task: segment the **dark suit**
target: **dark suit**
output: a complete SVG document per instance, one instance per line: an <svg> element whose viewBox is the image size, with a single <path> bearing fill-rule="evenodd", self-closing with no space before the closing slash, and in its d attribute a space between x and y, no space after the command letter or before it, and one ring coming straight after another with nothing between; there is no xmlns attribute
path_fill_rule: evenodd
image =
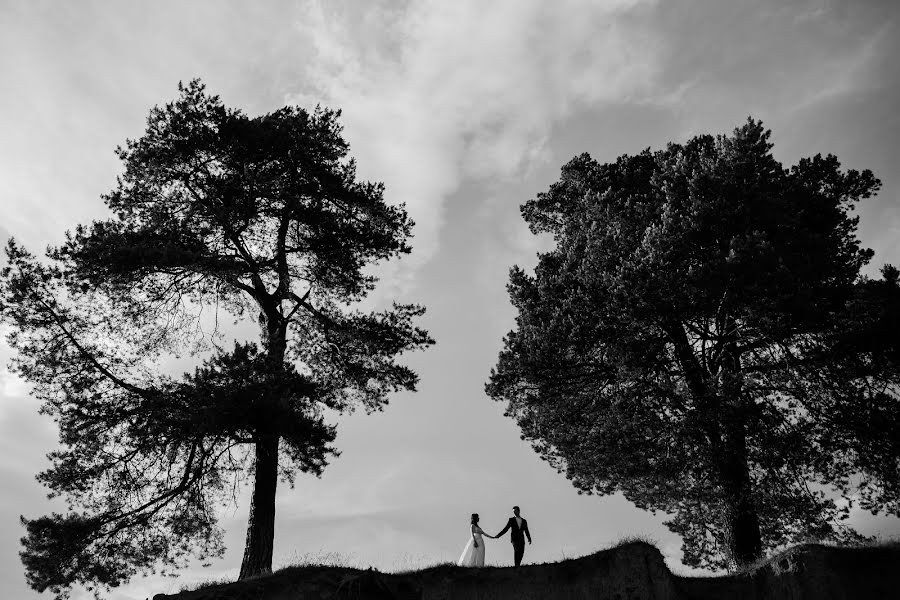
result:
<svg viewBox="0 0 900 600"><path fill-rule="evenodd" d="M507 530L511 530L511 541L513 545L514 553L514 561L516 566L520 565L524 553L525 541L525 536L527 536L528 542L531 543L531 538L526 519L521 518L522 523L520 527L515 517L511 517L502 531L495 537L499 537L505 534Z"/></svg>

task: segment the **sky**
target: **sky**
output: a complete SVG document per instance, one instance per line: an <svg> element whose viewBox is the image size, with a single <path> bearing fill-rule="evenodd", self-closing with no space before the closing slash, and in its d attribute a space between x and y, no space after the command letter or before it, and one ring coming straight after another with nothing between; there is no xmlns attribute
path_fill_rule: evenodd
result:
<svg viewBox="0 0 900 600"><path fill-rule="evenodd" d="M679 561L679 539L663 527L664 515L643 512L620 497L583 497L519 439L518 428L482 389L515 316L505 289L510 266L532 267L549 242L529 234L518 208L558 179L560 166L585 151L601 162L703 133L728 133L752 115L772 130L775 157L787 165L817 153L835 153L846 168L870 168L883 182L881 193L859 205L859 238L876 253L868 274L886 262L900 264L900 46L900 5L890 0L607 0L389 1L157 2L0 0L0 239L12 235L34 252L61 241L67 228L109 215L101 200L121 170L113 149L143 132L149 108L175 98L178 82L200 77L226 104L256 116L289 104L339 108L360 178L385 182L388 202L405 204L415 223L412 255L383 267L376 299L422 303L428 311L422 321L438 344L405 360L421 377L417 393L396 394L383 412L339 417L337 445L342 452L321 477L299 476L293 490L282 484L277 497L274 566L316 558L395 571L456 559L466 542L469 514L477 511L487 532L498 532L518 503L534 537L525 562L543 562L584 555L634 535L654 540L676 572L689 572ZM34 479L57 440L53 422L39 414L26 384L2 366L0 377L0 598L40 598L27 588L19 559L20 515L35 517L58 508ZM208 568L193 564L176 579L138 578L114 594L118 598L143 598L213 579L234 578L239 570L248 509L247 495L222 515L228 552ZM851 521L866 535L900 536L900 520L854 511ZM512 564L510 542L487 540L487 564ZM0 363L6 364L12 351L0 341Z"/></svg>

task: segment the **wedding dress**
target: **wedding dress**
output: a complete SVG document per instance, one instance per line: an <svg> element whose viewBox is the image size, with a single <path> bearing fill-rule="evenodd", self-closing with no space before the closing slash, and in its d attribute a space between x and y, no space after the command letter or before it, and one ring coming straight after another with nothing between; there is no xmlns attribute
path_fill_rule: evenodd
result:
<svg viewBox="0 0 900 600"><path fill-rule="evenodd" d="M485 563L485 545L482 537L483 531L478 525L473 525L472 534L469 539L467 544L464 549L457 564L464 567L483 567ZM473 540L477 541L478 546L474 547Z"/></svg>

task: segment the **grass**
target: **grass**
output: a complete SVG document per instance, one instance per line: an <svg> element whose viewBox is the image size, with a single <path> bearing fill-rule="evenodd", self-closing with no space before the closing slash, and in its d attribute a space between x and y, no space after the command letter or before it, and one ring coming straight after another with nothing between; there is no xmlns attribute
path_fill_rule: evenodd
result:
<svg viewBox="0 0 900 600"><path fill-rule="evenodd" d="M264 574L249 578L244 581L257 579L292 572L324 568L333 568L357 571L365 571L370 569L378 572L382 571L363 563L355 553L341 553L322 549L315 552L295 553L283 564L273 569L272 574ZM415 556L405 552L395 559L392 568L382 572L396 575L405 575L412 574L425 570L440 567L455 567L455 563L435 561L424 555ZM191 583L186 583L180 587L179 593L196 591L204 588L235 583L233 578L224 577Z"/></svg>
<svg viewBox="0 0 900 600"><path fill-rule="evenodd" d="M189 592L205 588L233 583L232 578L220 578L218 579L210 579L192 583L186 583L181 586L178 593L182 593Z"/></svg>
<svg viewBox="0 0 900 600"><path fill-rule="evenodd" d="M318 552L307 552L302 554L294 553L288 563L277 569L276 572L286 568L316 566L323 566L345 568L360 568L356 555L352 553L348 554L320 549Z"/></svg>
<svg viewBox="0 0 900 600"><path fill-rule="evenodd" d="M649 536L643 535L626 535L610 545L603 547L591 553L592 554L600 551L612 549L634 543L641 543L650 545L658 548L658 540Z"/></svg>
<svg viewBox="0 0 900 600"><path fill-rule="evenodd" d="M366 570L371 569L381 572L396 574L406 574L438 566L449 565L453 563L436 561L425 555L414 555L407 553L403 553L395 557L391 567L383 571L363 562L355 553L341 553L321 549L316 552L296 553L284 564L272 572L276 573L286 569L309 567L335 567L349 569Z"/></svg>

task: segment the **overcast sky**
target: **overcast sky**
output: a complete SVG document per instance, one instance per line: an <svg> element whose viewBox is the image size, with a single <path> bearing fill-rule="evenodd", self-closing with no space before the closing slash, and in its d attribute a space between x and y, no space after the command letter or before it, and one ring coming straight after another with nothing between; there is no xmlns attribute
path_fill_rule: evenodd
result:
<svg viewBox="0 0 900 600"><path fill-rule="evenodd" d="M383 413L341 418L337 443L342 452L321 478L299 477L295 488L278 490L275 566L312 554L337 553L355 565L397 569L456 559L466 540L469 514L478 511L489 534L500 530L513 504L521 505L534 537L525 561L548 561L586 554L634 534L654 539L677 571L680 540L662 527L663 516L642 512L622 499L578 496L568 482L538 459L482 388L515 315L504 290L510 265L533 266L542 242L527 233L518 206L549 187L569 158L586 151L602 162L701 133L727 133L753 115L772 129L775 157L787 164L819 152L836 154L846 168L870 168L885 183L879 195L859 206L861 240L876 251L871 271L884 262L900 263L900 66L900 5L891 0L673 0L353 2L79 1L0 0L0 239L13 235L34 252L61 240L64 230L107 214L99 196L113 187L119 167L113 148L143 131L148 110L177 96L177 82L199 77L228 104L255 116L294 102L311 109L317 103L343 109L344 131L362 178L385 182L389 202L405 202L416 224L412 255L387 269L378 297L423 303L429 309L423 321L438 344L408 360L421 376L418 394L397 395ZM33 517L53 509L33 477L56 442L54 423L39 415L27 387L3 368L0 379L0 597L39 598L26 588L19 558L20 514ZM206 579L237 576L249 507L245 500L223 516L229 552L206 570L195 564L177 580L137 579L115 597L143 598ZM900 534L899 521L856 512L851 520L866 534ZM510 543L487 540L487 563L512 564ZM0 358L5 364L11 351L1 343Z"/></svg>

